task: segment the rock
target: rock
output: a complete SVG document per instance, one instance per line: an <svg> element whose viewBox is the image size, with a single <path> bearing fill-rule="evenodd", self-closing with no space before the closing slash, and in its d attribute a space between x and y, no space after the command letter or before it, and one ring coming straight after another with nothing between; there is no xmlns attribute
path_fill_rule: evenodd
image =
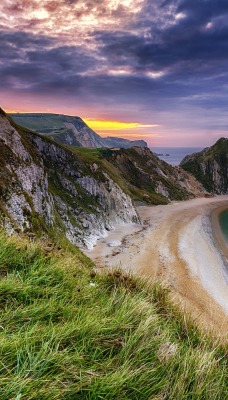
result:
<svg viewBox="0 0 228 400"><path fill-rule="evenodd" d="M108 244L109 247L116 247L121 245L121 241L117 240L110 242Z"/></svg>
<svg viewBox="0 0 228 400"><path fill-rule="evenodd" d="M228 138L220 138L214 145L199 152L185 157L180 164L183 169L190 173L198 179L202 184L207 191L214 194L228 194Z"/></svg>
<svg viewBox="0 0 228 400"><path fill-rule="evenodd" d="M165 361L169 359L175 355L178 349L177 345L170 342L165 342L167 343L162 344L159 349L158 351L158 355L159 359L161 362Z"/></svg>

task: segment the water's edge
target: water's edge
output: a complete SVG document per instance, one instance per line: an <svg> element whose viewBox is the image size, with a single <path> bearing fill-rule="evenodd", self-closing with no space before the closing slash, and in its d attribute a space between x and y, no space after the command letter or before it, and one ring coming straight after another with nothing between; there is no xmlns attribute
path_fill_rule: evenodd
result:
<svg viewBox="0 0 228 400"><path fill-rule="evenodd" d="M227 205L225 206L221 206L212 210L211 215L211 221L212 233L215 240L215 244L222 257L223 261L223 270L225 279L228 285L228 235L226 239L220 223L220 217L224 212L228 213L228 209Z"/></svg>

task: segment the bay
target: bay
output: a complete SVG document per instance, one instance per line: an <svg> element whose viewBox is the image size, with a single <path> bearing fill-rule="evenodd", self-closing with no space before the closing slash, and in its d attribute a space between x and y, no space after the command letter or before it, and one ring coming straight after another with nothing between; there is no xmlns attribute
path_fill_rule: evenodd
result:
<svg viewBox="0 0 228 400"><path fill-rule="evenodd" d="M180 164L180 163L186 155L189 155L200 151L204 148L202 147L150 147L151 151L155 153L161 159L174 166Z"/></svg>

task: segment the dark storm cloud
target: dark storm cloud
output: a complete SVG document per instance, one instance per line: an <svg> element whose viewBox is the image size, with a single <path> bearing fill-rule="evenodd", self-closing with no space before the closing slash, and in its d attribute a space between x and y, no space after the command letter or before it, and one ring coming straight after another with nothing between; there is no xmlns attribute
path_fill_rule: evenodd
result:
<svg viewBox="0 0 228 400"><path fill-rule="evenodd" d="M228 19L226 14L228 10L228 4L224 1L191 2L187 1L181 1L177 9L176 20L165 29L158 30L150 21L150 16L144 14L144 26L148 27L147 35L139 34L136 29L135 34L130 34L123 31L113 32L97 32L96 37L102 56L111 61L112 65L131 66L132 70L140 74L150 71L156 72L164 71L164 76L155 81L144 78L146 96L154 100L155 95L161 97L181 97L185 102L185 98L190 97L202 91L213 96L215 91L220 90L221 95L227 93L228 67ZM204 96L199 104L219 107L218 99L213 102L208 96ZM162 8L173 3L173 2L162 3ZM227 104L226 99L222 102Z"/></svg>
<svg viewBox="0 0 228 400"><path fill-rule="evenodd" d="M150 80L148 78L129 76L124 78L124 86L122 76L109 76L103 72L96 74L92 74L93 70L101 66L100 60L90 55L90 51L77 46L66 46L52 47L57 45L55 40L18 32L13 33L1 32L0 37L0 58L5 61L0 64L1 88L11 89L20 92L38 94L56 94L61 93L70 94L74 96L80 92L81 96L94 97L109 97L113 96L113 101L118 97L129 101L129 94L133 97L138 97L138 95L145 96L145 89L148 85ZM155 90L159 90L159 85L155 82L151 82L151 89Z"/></svg>
<svg viewBox="0 0 228 400"><path fill-rule="evenodd" d="M228 47L228 26L218 27L206 28L205 24L202 24L202 18L199 18L200 24L196 25L192 24L193 17L186 15L183 19L179 21L174 25L165 30L160 32L159 40L155 41L153 35L153 26L151 29L151 35L145 38L143 35L131 34L127 34L124 32L97 32L97 39L101 49L102 54L113 61L117 64L126 65L129 61L136 68L142 69L145 68L154 68L157 70L163 68L169 68L173 71L186 68L203 69L208 67L208 63L211 62L211 70L219 61L227 61ZM147 20L148 26L151 24ZM197 12L194 15L198 17ZM205 22L209 22L207 18Z"/></svg>
<svg viewBox="0 0 228 400"><path fill-rule="evenodd" d="M8 46L8 51L12 47L20 49L21 48L28 48L30 47L35 49L38 48L45 46L45 47L53 44L54 43L53 39L44 36L28 34L24 32L16 31L17 32L4 31L0 31L0 41L1 47L4 46Z"/></svg>
<svg viewBox="0 0 228 400"><path fill-rule="evenodd" d="M74 91L80 85L80 78L78 74L84 72L94 64L94 59L79 47L73 46L66 46L52 47L57 45L56 40L40 36L34 36L27 33L16 32L12 33L6 32L0 32L0 66L1 88L5 87L9 89L24 90L34 92L38 91L45 92L55 88L55 92L64 87L72 89L72 83Z"/></svg>
<svg viewBox="0 0 228 400"><path fill-rule="evenodd" d="M207 18L215 17L217 16L228 12L228 5L226 0L210 0L196 1L182 0L179 4L178 11L181 12L185 12L189 15L194 16L194 18L203 21L209 19Z"/></svg>

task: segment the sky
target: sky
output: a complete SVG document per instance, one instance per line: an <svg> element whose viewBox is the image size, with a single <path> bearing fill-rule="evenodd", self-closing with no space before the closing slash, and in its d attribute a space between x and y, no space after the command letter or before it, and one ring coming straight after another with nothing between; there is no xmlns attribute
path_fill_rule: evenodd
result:
<svg viewBox="0 0 228 400"><path fill-rule="evenodd" d="M102 136L116 136L132 139L145 139L150 146L168 146L205 147L211 145L221 137L228 137L228 0L222 0L33 0L0 0L0 106L7 112L51 112L79 116Z"/></svg>

